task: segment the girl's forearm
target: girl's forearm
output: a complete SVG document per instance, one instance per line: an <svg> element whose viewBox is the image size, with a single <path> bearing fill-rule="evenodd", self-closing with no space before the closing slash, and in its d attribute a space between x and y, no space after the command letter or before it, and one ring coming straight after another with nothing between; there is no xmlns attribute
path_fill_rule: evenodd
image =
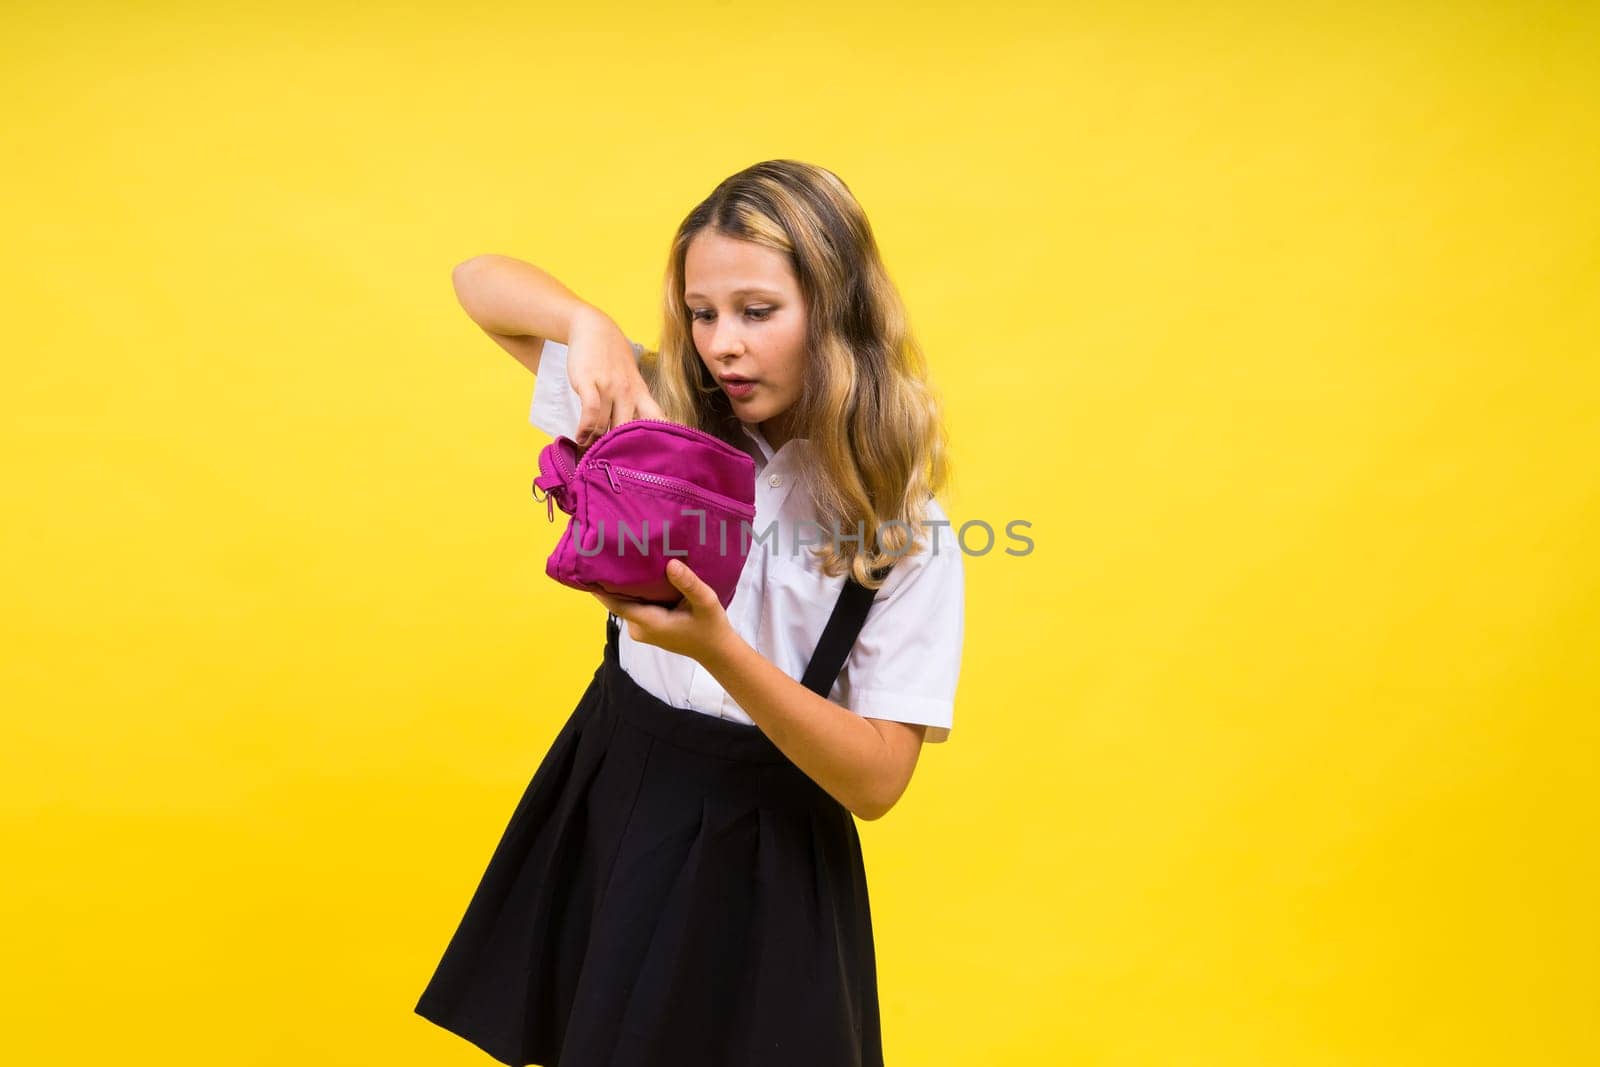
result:
<svg viewBox="0 0 1600 1067"><path fill-rule="evenodd" d="M567 345L575 326L587 320L605 319L603 312L584 301L553 276L533 264L507 256L486 253L458 264L451 274L458 300L471 319L484 329L496 334L545 338Z"/></svg>
<svg viewBox="0 0 1600 1067"><path fill-rule="evenodd" d="M887 787L887 750L881 734L864 718L810 690L765 658L737 633L731 630L702 663L729 695L796 766L855 815L869 820L878 818L894 802L883 797Z"/></svg>

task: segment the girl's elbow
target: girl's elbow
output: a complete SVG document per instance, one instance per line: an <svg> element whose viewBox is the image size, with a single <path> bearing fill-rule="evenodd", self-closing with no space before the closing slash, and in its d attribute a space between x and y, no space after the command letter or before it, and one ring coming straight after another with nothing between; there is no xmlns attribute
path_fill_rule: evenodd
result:
<svg viewBox="0 0 1600 1067"><path fill-rule="evenodd" d="M875 821L884 817L895 805L903 794L903 789L896 789L892 793L881 791L874 795L865 797L849 807L853 814L865 821Z"/></svg>

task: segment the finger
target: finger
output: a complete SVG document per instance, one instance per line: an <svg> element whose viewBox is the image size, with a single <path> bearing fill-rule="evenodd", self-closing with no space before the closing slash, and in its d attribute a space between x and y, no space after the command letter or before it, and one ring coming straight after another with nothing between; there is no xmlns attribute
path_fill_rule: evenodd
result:
<svg viewBox="0 0 1600 1067"><path fill-rule="evenodd" d="M616 606L613 610L626 627L630 637L636 641L648 641L671 616L667 609L658 604L633 601L625 598L611 597L610 599Z"/></svg>
<svg viewBox="0 0 1600 1067"><path fill-rule="evenodd" d="M602 597L612 613L624 618L644 621L640 614L651 606L646 602L627 596L615 593L605 594L596 593L595 595Z"/></svg>
<svg viewBox="0 0 1600 1067"><path fill-rule="evenodd" d="M601 399L598 391L592 382L586 380L581 383L575 383L574 388L581 402L580 415L574 433L574 439L581 445L586 445L592 436L601 418Z"/></svg>
<svg viewBox="0 0 1600 1067"><path fill-rule="evenodd" d="M709 606L709 601L717 601L715 592L702 580L680 558L667 561L667 577L693 606Z"/></svg>
<svg viewBox="0 0 1600 1067"><path fill-rule="evenodd" d="M634 417L659 420L665 420L665 414L655 399L647 394L638 401Z"/></svg>
<svg viewBox="0 0 1600 1067"><path fill-rule="evenodd" d="M607 431L613 424L614 401L608 386L603 380L586 384L577 389L582 405L575 438L582 446L591 443Z"/></svg>
<svg viewBox="0 0 1600 1067"><path fill-rule="evenodd" d="M617 424L636 419L662 419L664 414L643 380L635 376L630 388L623 393L617 406L618 417Z"/></svg>
<svg viewBox="0 0 1600 1067"><path fill-rule="evenodd" d="M619 416L617 402L612 398L608 397L602 400L602 407L603 413L601 423L593 436L597 439L617 426L623 421Z"/></svg>

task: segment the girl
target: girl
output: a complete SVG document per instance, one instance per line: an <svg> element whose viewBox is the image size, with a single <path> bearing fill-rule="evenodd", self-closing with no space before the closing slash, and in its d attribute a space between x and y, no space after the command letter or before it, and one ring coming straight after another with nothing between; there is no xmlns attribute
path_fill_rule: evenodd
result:
<svg viewBox="0 0 1600 1067"><path fill-rule="evenodd" d="M680 224L669 253L661 351L649 352L545 272L507 257L480 256L455 269L456 290L469 316L536 374L531 422L585 446L630 418L663 418L708 431L750 452L758 471L750 553L729 608L678 559L667 570L683 599L671 609L593 593L608 610L602 663L528 785L415 1012L509 1064L627 1067L882 1065L874 948L864 863L853 817L880 819L905 791L923 743L949 737L963 636L964 570L936 499L948 475L938 406L865 216L844 183L824 168L783 159L757 164L725 180Z"/></svg>

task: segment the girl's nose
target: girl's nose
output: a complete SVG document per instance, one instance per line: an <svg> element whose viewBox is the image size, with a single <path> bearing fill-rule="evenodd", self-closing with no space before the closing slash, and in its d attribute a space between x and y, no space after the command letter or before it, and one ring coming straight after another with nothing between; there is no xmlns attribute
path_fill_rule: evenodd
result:
<svg viewBox="0 0 1600 1067"><path fill-rule="evenodd" d="M745 351L744 342L737 325L724 325L719 321L713 339L713 353L720 358L741 355Z"/></svg>

